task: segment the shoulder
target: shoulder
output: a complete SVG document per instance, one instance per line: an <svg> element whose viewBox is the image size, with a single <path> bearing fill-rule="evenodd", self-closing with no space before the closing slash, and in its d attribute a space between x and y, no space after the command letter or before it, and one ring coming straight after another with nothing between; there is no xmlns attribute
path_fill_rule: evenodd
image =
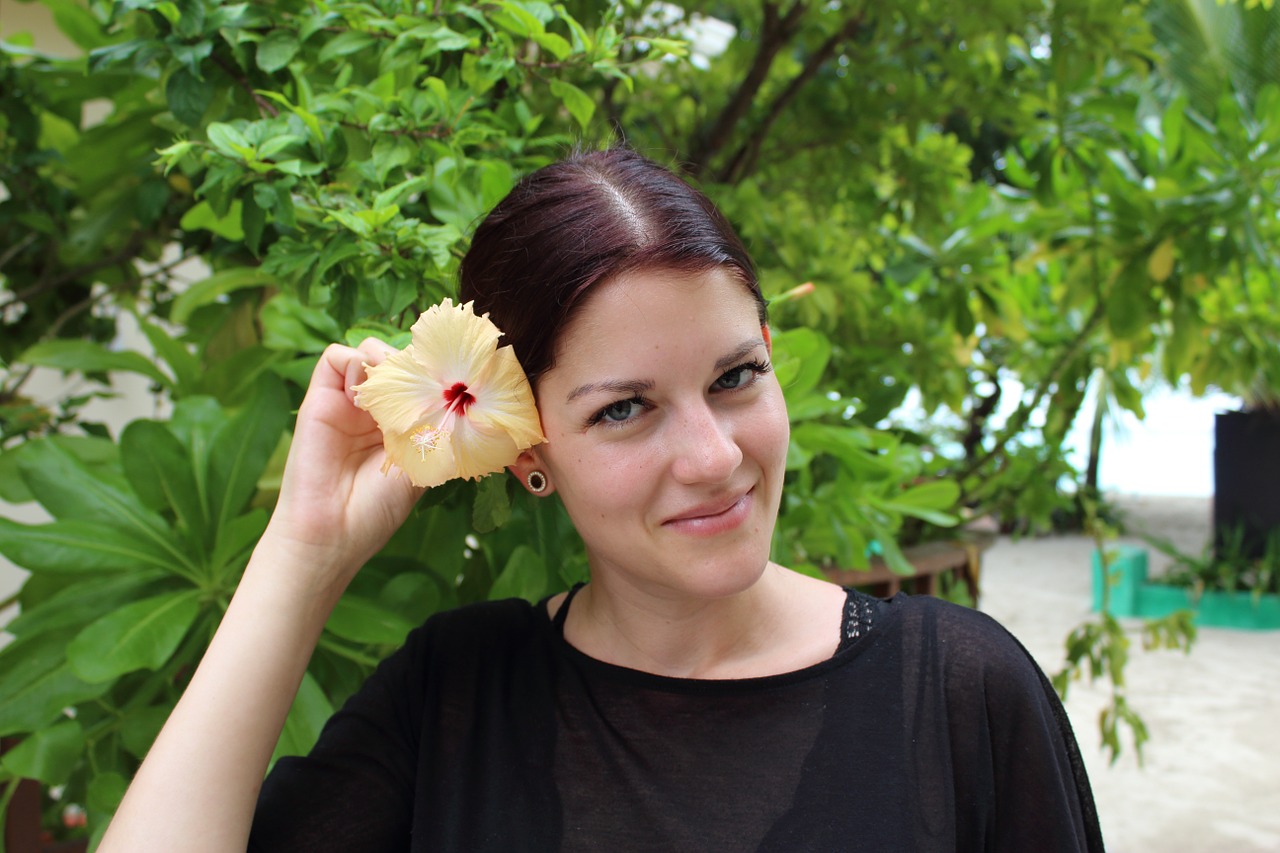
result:
<svg viewBox="0 0 1280 853"><path fill-rule="evenodd" d="M891 608L896 611L902 628L904 644L914 646L914 651L942 670L951 684L980 686L989 691L1042 692L1044 677L1039 667L1018 640L994 618L977 610L927 596L899 596L890 601Z"/></svg>
<svg viewBox="0 0 1280 853"><path fill-rule="evenodd" d="M405 646L426 646L455 655L468 649L478 652L491 652L494 648L523 642L533 635L546 620L533 605L521 598L470 604L436 613L409 635Z"/></svg>

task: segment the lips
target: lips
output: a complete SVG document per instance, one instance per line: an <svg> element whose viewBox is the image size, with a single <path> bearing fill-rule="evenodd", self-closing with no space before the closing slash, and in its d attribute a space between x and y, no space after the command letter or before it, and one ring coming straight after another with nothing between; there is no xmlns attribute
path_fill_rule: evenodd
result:
<svg viewBox="0 0 1280 853"><path fill-rule="evenodd" d="M747 517L754 494L754 488L745 493L722 500L697 505L663 522L664 527L675 531L696 535L710 535L727 531L739 526Z"/></svg>

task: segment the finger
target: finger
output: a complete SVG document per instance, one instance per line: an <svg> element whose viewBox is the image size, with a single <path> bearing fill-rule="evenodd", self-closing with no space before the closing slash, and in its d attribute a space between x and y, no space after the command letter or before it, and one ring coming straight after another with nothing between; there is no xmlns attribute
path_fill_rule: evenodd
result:
<svg viewBox="0 0 1280 853"><path fill-rule="evenodd" d="M354 402L355 394L355 388L367 379L367 369L382 363L388 356L399 351L390 345L376 338L368 337L353 351L358 357L353 361L347 364L344 386L350 399Z"/></svg>
<svg viewBox="0 0 1280 853"><path fill-rule="evenodd" d="M326 347L317 363L310 380L309 389L318 388L340 388L346 377L348 366L354 359L358 364L362 357L361 353L356 349L336 343Z"/></svg>

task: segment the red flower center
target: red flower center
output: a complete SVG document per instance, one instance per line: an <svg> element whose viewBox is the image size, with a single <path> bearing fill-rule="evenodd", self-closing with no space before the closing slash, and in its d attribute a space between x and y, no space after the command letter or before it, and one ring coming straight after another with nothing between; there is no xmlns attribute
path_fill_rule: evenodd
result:
<svg viewBox="0 0 1280 853"><path fill-rule="evenodd" d="M450 388L444 390L443 395L447 403L447 410L461 415L465 415L468 407L475 402L475 397L469 393L467 385L461 382L457 382Z"/></svg>

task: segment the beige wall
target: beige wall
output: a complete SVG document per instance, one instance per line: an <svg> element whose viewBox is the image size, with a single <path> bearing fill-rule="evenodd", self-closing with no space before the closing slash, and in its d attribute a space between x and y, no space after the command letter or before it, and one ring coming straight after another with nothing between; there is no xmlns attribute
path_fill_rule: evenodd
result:
<svg viewBox="0 0 1280 853"><path fill-rule="evenodd" d="M19 3L14 0L0 0L0 39L9 39L15 35L24 33L29 34L34 38L36 46L43 51L56 56L69 57L78 55L81 51L58 30L51 13L46 7L36 2Z"/></svg>

